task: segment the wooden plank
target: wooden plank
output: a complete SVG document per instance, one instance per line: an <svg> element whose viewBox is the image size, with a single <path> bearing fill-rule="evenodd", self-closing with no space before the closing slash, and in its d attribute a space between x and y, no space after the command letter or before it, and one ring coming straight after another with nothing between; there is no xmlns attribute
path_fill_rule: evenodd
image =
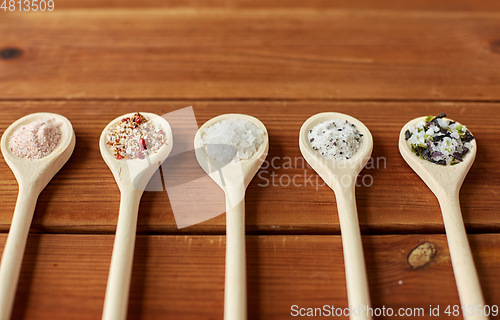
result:
<svg viewBox="0 0 500 320"><path fill-rule="evenodd" d="M50 13L10 13L2 16L0 23L0 49L11 48L0 61L0 99L58 98L70 99L79 98L254 99L329 99L500 100L498 86L500 76L498 72L500 45L497 31L500 27L500 13L493 11L475 13L453 12L412 12L285 9L281 10L185 9L164 9L152 10L56 10Z"/></svg>
<svg viewBox="0 0 500 320"><path fill-rule="evenodd" d="M135 252L128 317L132 319L222 319L223 300L225 236L138 236ZM327 305L347 308L341 240L339 236L247 236L247 255L249 319L290 319L292 305L305 308ZM96 319L101 315L113 237L104 235L30 235L16 298L13 319ZM441 318L447 317L444 313L446 306L459 303L446 242L444 235L396 235L392 236L364 236L363 240L373 307L393 308L397 312L399 308L424 308L424 319L433 319L429 314L429 306L440 307ZM470 241L486 301L489 306L500 304L500 288L497 275L500 270L500 235L496 234L470 235ZM437 253L427 266L413 270L407 262L407 256L412 249L424 242L432 242L438 247ZM4 245L6 235L0 235L0 248Z"/></svg>
<svg viewBox="0 0 500 320"><path fill-rule="evenodd" d="M483 11L500 10L500 4L496 1L451 0L436 1L424 0L417 1L413 0L403 2L394 0L351 1L345 0L317 0L309 1L287 0L263 1L265 0L234 0L230 1L222 0L204 0L200 1L180 0L170 0L166 1L156 0L137 1L127 0L107 0L103 1L91 0L84 1L78 0L60 0L55 3L57 10L68 9L115 8L174 8L178 7L201 8L255 9L272 9L295 8L302 9L306 8L315 9L328 9L397 10L409 11L413 10L436 11Z"/></svg>
<svg viewBox="0 0 500 320"><path fill-rule="evenodd" d="M334 193L303 163L298 146L298 133L301 125L310 116L318 112L333 111L350 114L366 124L374 137L374 166L360 173L366 184L357 188L357 200L361 230L366 233L440 233L444 231L437 201L428 188L403 160L397 147L399 131L406 122L418 116L445 112L452 118L467 125L476 137L479 149L476 160L461 190L461 202L465 223L469 232L499 232L500 218L495 213L500 202L500 153L494 142L500 119L499 104L465 103L409 103L301 102L192 102L199 126L212 117L225 113L243 113L253 115L263 121L269 131L270 139L268 162L249 186L246 199L247 229L249 233L339 233L339 229ZM98 140L102 130L109 121L122 114L139 110L163 114L189 106L191 102L111 101L60 101L36 102L0 102L0 134L18 118L30 113L44 111L60 113L72 121L77 137L77 144L73 156L42 193L38 202L32 227L32 232L103 232L112 233L115 229L119 205L119 192L111 173L102 159L98 147ZM140 205L139 233L196 233L225 234L225 216L221 216L178 231L167 192L145 192ZM9 227L17 196L17 182L2 157L0 163L0 228L4 233ZM224 197L216 186L209 191L193 193L186 187L184 204L200 199L201 213L214 207L224 211ZM179 175L192 174L195 181L201 172L192 153L181 161L185 166ZM175 185L179 176L169 174L164 180Z"/></svg>

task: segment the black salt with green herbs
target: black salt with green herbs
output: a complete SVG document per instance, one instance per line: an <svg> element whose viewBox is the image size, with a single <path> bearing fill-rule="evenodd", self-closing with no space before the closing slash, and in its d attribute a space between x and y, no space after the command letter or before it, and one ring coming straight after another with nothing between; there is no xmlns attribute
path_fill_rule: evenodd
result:
<svg viewBox="0 0 500 320"><path fill-rule="evenodd" d="M410 126L405 133L405 138L411 145L411 149L421 158L440 165L453 165L462 162L463 158L472 147L471 142L474 138L470 132L465 126L457 122L442 119L447 116L443 113L435 117L430 115L424 121L420 121L416 126Z"/></svg>

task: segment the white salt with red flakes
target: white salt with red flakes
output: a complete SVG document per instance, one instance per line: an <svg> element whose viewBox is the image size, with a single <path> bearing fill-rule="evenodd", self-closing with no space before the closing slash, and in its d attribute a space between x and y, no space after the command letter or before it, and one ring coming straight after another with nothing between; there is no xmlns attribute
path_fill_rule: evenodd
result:
<svg viewBox="0 0 500 320"><path fill-rule="evenodd" d="M45 157L51 153L60 143L61 137L60 123L57 123L55 119L50 119L48 118L35 121L21 127L14 132L8 143L10 150L19 157L33 160Z"/></svg>
<svg viewBox="0 0 500 320"><path fill-rule="evenodd" d="M148 156L156 153L166 142L167 137L160 124L149 120L144 116L138 112L132 116L123 118L120 122L110 128L107 135L107 143L117 160L124 159L128 160L139 159L143 159Z"/></svg>

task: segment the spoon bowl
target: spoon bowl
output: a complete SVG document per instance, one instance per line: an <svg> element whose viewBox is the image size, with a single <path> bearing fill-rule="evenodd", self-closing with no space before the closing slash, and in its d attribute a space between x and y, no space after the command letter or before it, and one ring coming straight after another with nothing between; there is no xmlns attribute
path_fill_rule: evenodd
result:
<svg viewBox="0 0 500 320"><path fill-rule="evenodd" d="M76 140L72 125L68 119L60 115L52 113L35 113L26 116L13 123L4 133L1 140L1 150L5 160L13 172L19 184L19 193L12 222L0 265L0 320L6 320L10 317L23 256L30 225L32 220L38 196L54 176L61 169L71 156L75 146ZM61 139L57 147L48 155L42 158L33 160L19 157L11 151L8 142L16 130L35 121L49 118L55 119L60 125Z"/></svg>
<svg viewBox="0 0 500 320"><path fill-rule="evenodd" d="M435 164L427 160L421 158L411 151L411 145L409 141L405 140L405 133L410 126L416 127L416 124L421 121L425 121L426 117L420 117L407 122L401 130L399 138L399 149L402 156L408 164L422 179L426 183L436 196L452 192L458 192L465 178L475 159L477 151L477 144L475 139L470 142L472 147L464 157L462 162L456 165L450 165L444 166ZM447 121L452 119L446 118L442 119Z"/></svg>
<svg viewBox="0 0 500 320"><path fill-rule="evenodd" d="M338 177L348 176L355 178L364 167L370 158L373 148L373 139L369 130L362 122L351 116L340 113L328 112L312 115L300 128L299 143L300 150L305 159L331 189L340 191L343 189L342 182L342 178L338 179ZM317 151L313 149L309 141L308 136L309 131L313 129L317 124L330 120L338 120L347 121L353 124L363 136L362 143L352 158L346 160L342 159L335 159L323 156ZM344 180L346 185L347 179Z"/></svg>
<svg viewBox="0 0 500 320"><path fill-rule="evenodd" d="M214 161L208 157L208 153L203 143L202 136L203 131L209 127L221 121L233 118L237 118L249 121L256 126L264 131L262 143L250 159L233 162L223 165L223 171L224 181L229 183L239 181L242 173L243 178L243 184L245 189L258 171L267 156L269 145L267 129L261 121L254 117L241 114L225 114L212 118L201 126L195 136L194 145L196 152L196 156L198 161L202 167L223 190L228 191L217 171L221 168L221 164L212 165Z"/></svg>
<svg viewBox="0 0 500 320"><path fill-rule="evenodd" d="M459 200L459 191L464 180L475 159L477 151L476 139L470 141L471 149L463 156L463 161L455 165L439 165L419 157L412 151L410 142L405 139L405 133L411 125L415 127L418 122L425 121L426 116L411 120L403 126L399 136L399 149L402 156L408 164L421 178L436 196L440 204L447 237L451 260L461 304L465 308L464 319L488 319L483 315L469 314L468 306L485 306L476 269L474 263L462 217ZM443 120L452 120L445 117Z"/></svg>
<svg viewBox="0 0 500 320"><path fill-rule="evenodd" d="M167 144L163 145L157 152L142 159L127 160L123 159L118 160L114 156L111 149L107 144L107 134L111 128L118 124L124 118L133 117L135 113L129 113L116 118L109 123L102 132L99 143L101 154L105 162L111 170L120 189L130 189L131 185L135 189L144 191L144 187L163 161L167 158L171 151L173 146L173 137L171 127L165 118L152 113L141 112L148 120L160 125L165 133L167 140Z"/></svg>
<svg viewBox="0 0 500 320"><path fill-rule="evenodd" d="M335 193L336 197L342 238L348 299L349 306L370 306L369 291L358 219L355 196L355 183L358 175L370 158L373 147L373 138L367 127L360 121L350 116L341 113L327 112L314 115L304 122L299 132L299 147L303 156L309 164ZM347 121L355 125L362 137L360 146L352 158L346 159L336 159L322 155L317 151L313 149L308 138L308 134L318 123L336 120ZM371 319L366 310L360 311L358 316L350 315L350 319Z"/></svg>
<svg viewBox="0 0 500 320"><path fill-rule="evenodd" d="M205 171L224 191L226 195L226 256L224 302L224 320L247 320L246 264L245 227L245 212L244 197L246 188L263 163L268 153L269 143L267 130L260 120L250 116L239 114L226 114L214 118L203 124L195 135L194 144L196 157L200 165ZM235 118L249 121L259 128L263 130L263 142L250 159L227 163L223 166L209 158L208 151L203 142L203 133L205 129L220 121Z"/></svg>
<svg viewBox="0 0 500 320"><path fill-rule="evenodd" d="M63 116L52 113L35 113L26 116L13 123L4 133L1 140L1 149L5 160L13 172L19 184L31 183L32 190L41 192L54 176L62 167L72 155L76 142L75 135L71 124L69 120ZM48 118L52 118L60 123L61 139L58 145L50 154L43 158L30 160L26 158L22 158L13 153L9 148L8 143L13 133L20 128L33 122Z"/></svg>
<svg viewBox="0 0 500 320"><path fill-rule="evenodd" d="M173 137L170 125L164 118L152 113L141 113L147 120L160 125L166 136L166 143L156 153L149 155L144 159L127 160L123 159L116 159L107 143L109 130L124 118L131 118L135 113L125 114L111 121L102 132L99 143L101 154L104 160L112 172L121 193L120 208L110 268L107 285L102 319L122 320L126 318L129 291L137 224L138 211L141 197L148 182L159 167L171 152L173 144Z"/></svg>

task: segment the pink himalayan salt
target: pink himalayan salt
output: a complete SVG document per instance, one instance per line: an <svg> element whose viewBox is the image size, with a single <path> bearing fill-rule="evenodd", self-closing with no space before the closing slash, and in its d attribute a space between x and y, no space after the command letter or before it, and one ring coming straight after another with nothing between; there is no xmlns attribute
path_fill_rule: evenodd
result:
<svg viewBox="0 0 500 320"><path fill-rule="evenodd" d="M50 154L58 145L60 143L61 137L60 123L56 123L55 119L41 119L21 127L15 131L9 141L9 147L13 153L22 158L35 159L40 159Z"/></svg>

